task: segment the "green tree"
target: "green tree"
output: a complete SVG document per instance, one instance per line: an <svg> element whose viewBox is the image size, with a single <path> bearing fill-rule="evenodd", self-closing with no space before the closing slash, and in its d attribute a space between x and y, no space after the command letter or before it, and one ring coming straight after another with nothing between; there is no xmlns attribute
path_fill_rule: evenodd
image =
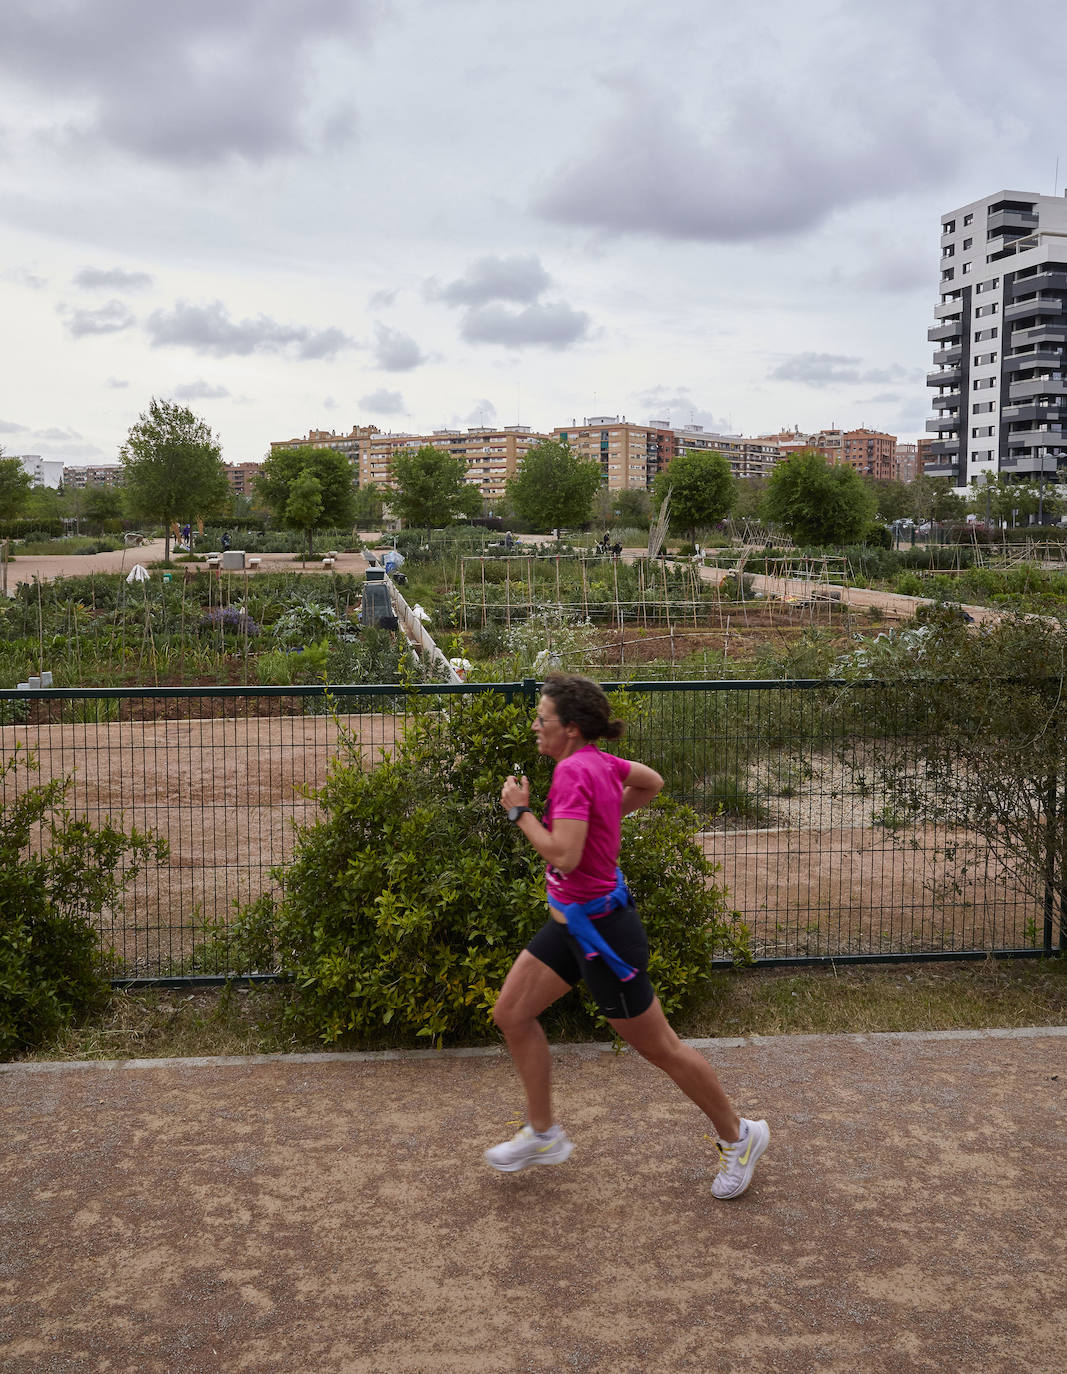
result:
<svg viewBox="0 0 1067 1374"><path fill-rule="evenodd" d="M417 450L397 453L393 459L392 473L395 489L389 497L389 505L408 525L424 527L428 530L450 524L458 515L473 516L481 514L482 500L478 490L467 482L467 466L466 461L432 445L423 445Z"/></svg>
<svg viewBox="0 0 1067 1374"><path fill-rule="evenodd" d="M920 522L941 522L962 519L966 508L966 500L955 492L951 478L931 478L921 473L910 485L914 518Z"/></svg>
<svg viewBox="0 0 1067 1374"><path fill-rule="evenodd" d="M82 516L86 521L103 526L105 521L122 518L125 510L125 498L121 488L95 483L86 485L81 508Z"/></svg>
<svg viewBox="0 0 1067 1374"><path fill-rule="evenodd" d="M894 479L867 479L867 484L875 499L877 517L888 523L911 516L914 511L913 484Z"/></svg>
<svg viewBox="0 0 1067 1374"><path fill-rule="evenodd" d="M735 486L735 494L732 509L732 516L738 520L758 520L768 481L766 477L758 476L738 479Z"/></svg>
<svg viewBox="0 0 1067 1374"><path fill-rule="evenodd" d="M152 398L148 409L132 427L119 455L125 470L125 494L131 514L160 520L164 528L166 563L170 560L171 525L178 520L191 520L224 508L230 492L218 442L206 422L176 403Z"/></svg>
<svg viewBox="0 0 1067 1374"><path fill-rule="evenodd" d="M0 519L12 519L18 516L28 502L33 484L31 475L26 471L19 459L15 457L7 458L0 456Z"/></svg>
<svg viewBox="0 0 1067 1374"><path fill-rule="evenodd" d="M776 465L770 477L761 510L765 519L784 528L797 543L824 546L858 542L871 522L875 511L875 501L860 475L848 464L832 465L817 451L805 450Z"/></svg>
<svg viewBox="0 0 1067 1374"><path fill-rule="evenodd" d="M376 529L380 527L383 514L384 494L375 482L369 482L358 487L354 496L354 522L358 528L369 529Z"/></svg>
<svg viewBox="0 0 1067 1374"><path fill-rule="evenodd" d="M314 529L322 513L323 508L321 483L312 473L304 472L292 484L285 510L285 521L290 527L305 531L307 543L306 558L312 559L312 542Z"/></svg>
<svg viewBox="0 0 1067 1374"><path fill-rule="evenodd" d="M58 490L44 485L33 486L23 510L24 517L48 521L62 519L63 511L62 497Z"/></svg>
<svg viewBox="0 0 1067 1374"><path fill-rule="evenodd" d="M670 523L673 530L687 532L691 541L695 541L697 529L714 525L726 517L735 498L736 484L727 459L719 452L698 450L679 453L655 479L653 488L657 501L661 503L668 490L671 494Z"/></svg>
<svg viewBox="0 0 1067 1374"><path fill-rule="evenodd" d="M344 454L331 449L300 445L273 450L262 465L254 489L255 499L263 503L279 523L289 528L306 529L304 525L294 522L287 513L294 485L302 476L311 475L319 484L321 506L318 528L350 529L354 519L354 474L350 459Z"/></svg>
<svg viewBox="0 0 1067 1374"><path fill-rule="evenodd" d="M507 499L515 513L541 531L569 527L582 527L590 521L593 499L603 479L600 464L594 460L586 460L574 453L565 441L545 440L528 450L515 475L507 484Z"/></svg>

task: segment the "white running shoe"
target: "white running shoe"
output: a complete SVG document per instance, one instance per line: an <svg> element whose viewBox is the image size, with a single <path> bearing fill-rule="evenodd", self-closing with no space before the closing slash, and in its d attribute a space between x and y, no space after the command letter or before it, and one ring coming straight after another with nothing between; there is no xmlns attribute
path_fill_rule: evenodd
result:
<svg viewBox="0 0 1067 1374"><path fill-rule="evenodd" d="M749 1187L756 1164L768 1146L770 1138L769 1126L765 1120L750 1120L742 1118L742 1124L749 1128L741 1140L731 1145L719 1139L716 1143L720 1158L719 1171L712 1183L712 1193L718 1199L728 1199L740 1196Z"/></svg>
<svg viewBox="0 0 1067 1374"><path fill-rule="evenodd" d="M529 1166L560 1164L567 1160L573 1148L573 1144L558 1125L550 1128L550 1132L539 1136L528 1123L510 1140L485 1150L484 1155L487 1163L493 1168L503 1172L521 1171Z"/></svg>

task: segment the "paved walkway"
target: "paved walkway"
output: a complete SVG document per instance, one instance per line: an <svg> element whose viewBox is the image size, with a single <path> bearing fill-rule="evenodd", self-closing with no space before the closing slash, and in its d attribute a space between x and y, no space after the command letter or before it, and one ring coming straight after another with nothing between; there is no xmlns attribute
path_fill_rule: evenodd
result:
<svg viewBox="0 0 1067 1374"><path fill-rule="evenodd" d="M709 1196L715 1156L702 1119L663 1077L637 1058L594 1047L564 1047L556 1062L560 1114L578 1145L568 1165L502 1177L482 1165L481 1148L515 1130L521 1106L508 1062L497 1053L0 1066L0 1369L6 1374L230 1374L383 1374L727 1371L742 1374L1058 1373L1065 1367L1067 1235L1062 1216L1067 1028L1036 1031L700 1042L745 1113L769 1117L773 1142L746 1197L724 1205Z"/></svg>

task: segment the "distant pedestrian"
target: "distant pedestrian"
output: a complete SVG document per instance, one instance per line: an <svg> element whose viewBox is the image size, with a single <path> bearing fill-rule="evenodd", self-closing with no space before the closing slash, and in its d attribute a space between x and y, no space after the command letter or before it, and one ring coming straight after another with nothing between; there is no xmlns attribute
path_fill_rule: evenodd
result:
<svg viewBox="0 0 1067 1374"><path fill-rule="evenodd" d="M221 548L223 552L229 550L231 546L231 538L228 532L224 532L221 538Z"/></svg>
<svg viewBox="0 0 1067 1374"><path fill-rule="evenodd" d="M526 1093L526 1123L514 1138L485 1151L486 1162L502 1173L566 1161L574 1147L554 1117L551 1098L551 1054L538 1017L582 980L611 1028L647 1060L663 1070L715 1125L720 1166L711 1188L718 1199L735 1198L745 1191L771 1136L766 1121L738 1117L711 1065L697 1050L681 1041L667 1021L647 973L649 954L647 937L617 862L622 817L651 802L663 786L663 778L648 766L599 751L594 741L621 737L623 724L612 718L609 700L597 683L583 677L552 673L545 681L533 726L539 752L556 762L543 819L539 821L529 808L529 782L509 777L501 790L501 804L529 843L545 860L549 918L514 962L494 1006L494 1020L503 1033Z"/></svg>

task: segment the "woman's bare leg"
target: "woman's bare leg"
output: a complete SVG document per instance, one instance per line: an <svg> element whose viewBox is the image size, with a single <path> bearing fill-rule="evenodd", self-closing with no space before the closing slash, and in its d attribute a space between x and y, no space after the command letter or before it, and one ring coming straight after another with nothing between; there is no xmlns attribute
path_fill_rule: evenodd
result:
<svg viewBox="0 0 1067 1374"><path fill-rule="evenodd" d="M740 1133L740 1120L711 1065L698 1051L684 1044L670 1026L657 998L646 1011L637 1017L626 1019L611 1019L609 1023L619 1036L650 1062L663 1070L675 1083L712 1121L719 1137L726 1142L736 1142Z"/></svg>
<svg viewBox="0 0 1067 1374"><path fill-rule="evenodd" d="M547 1040L538 1018L547 1007L570 990L570 984L527 950L522 950L507 976L493 1009L493 1018L503 1035L525 1091L527 1102L527 1120L535 1131L546 1131L554 1122L551 1101L551 1056Z"/></svg>

